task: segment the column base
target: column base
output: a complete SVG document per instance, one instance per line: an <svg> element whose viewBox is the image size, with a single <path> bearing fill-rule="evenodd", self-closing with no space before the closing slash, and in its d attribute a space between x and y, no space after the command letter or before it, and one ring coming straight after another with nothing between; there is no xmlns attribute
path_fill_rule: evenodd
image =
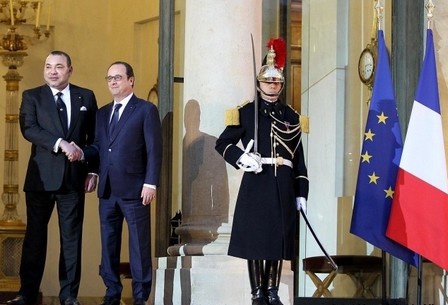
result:
<svg viewBox="0 0 448 305"><path fill-rule="evenodd" d="M0 221L0 292L17 292L20 287L20 275L19 277L21 259L22 249L26 229L26 225L19 221L14 221L8 222Z"/></svg>
<svg viewBox="0 0 448 305"><path fill-rule="evenodd" d="M194 256L166 257L158 258L155 278L156 282L154 294L154 305L172 304L219 305L245 305L250 303L251 299L250 287L247 268L247 261L245 260L225 255L211 255L207 256ZM290 305L294 304L293 287L293 280L294 276L289 261L284 261L283 266L279 295L284 305Z"/></svg>
<svg viewBox="0 0 448 305"><path fill-rule="evenodd" d="M227 223L222 223L217 229L213 228L208 225L192 225L194 224L183 225L176 230L181 237L181 240L188 240L187 241L171 246L167 250L167 254L171 256L189 256L226 255L228 248L230 239L231 225ZM188 239L183 237L188 236Z"/></svg>

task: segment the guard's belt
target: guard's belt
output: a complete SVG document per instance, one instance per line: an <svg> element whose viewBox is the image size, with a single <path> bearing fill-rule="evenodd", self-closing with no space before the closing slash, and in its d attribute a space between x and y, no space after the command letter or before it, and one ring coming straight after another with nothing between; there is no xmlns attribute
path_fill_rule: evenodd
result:
<svg viewBox="0 0 448 305"><path fill-rule="evenodd" d="M291 160L285 159L282 157L279 157L275 158L261 158L261 163L263 164L278 165L276 166L284 165L288 166L292 168L293 168L293 164Z"/></svg>

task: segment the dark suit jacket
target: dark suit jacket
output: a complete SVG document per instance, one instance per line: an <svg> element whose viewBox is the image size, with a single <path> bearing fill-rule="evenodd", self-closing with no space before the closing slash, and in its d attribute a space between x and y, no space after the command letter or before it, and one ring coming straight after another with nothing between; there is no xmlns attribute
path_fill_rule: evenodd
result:
<svg viewBox="0 0 448 305"><path fill-rule="evenodd" d="M161 167L162 151L161 125L157 107L150 102L140 99L133 95L126 106L114 131L114 135L109 135L109 125L113 104L112 102L104 106L97 113L94 145L85 151L85 156L88 161L94 159L94 155L99 153L99 174L98 195L101 199L106 195L108 178L113 195L125 199L133 199L140 198L143 184L158 185Z"/></svg>
<svg viewBox="0 0 448 305"><path fill-rule="evenodd" d="M32 143L31 152L23 191L58 191L64 181L65 187L71 190L84 191L84 183L88 164L80 162L69 162L64 153L59 150L56 154L53 150L58 138L62 138L69 142L73 141L81 147L93 143L97 103L93 91L70 84L71 106L71 124L66 136L60 121L52 92L48 85L42 86L24 91L22 95L22 101L20 109L20 128L24 138Z"/></svg>

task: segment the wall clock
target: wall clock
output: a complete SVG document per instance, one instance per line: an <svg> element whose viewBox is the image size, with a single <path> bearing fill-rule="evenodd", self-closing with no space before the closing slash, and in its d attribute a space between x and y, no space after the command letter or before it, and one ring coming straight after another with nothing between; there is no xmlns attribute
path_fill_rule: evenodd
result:
<svg viewBox="0 0 448 305"><path fill-rule="evenodd" d="M358 63L358 73L361 81L366 85L370 87L372 86L374 78L376 61L376 44L368 44L365 49L361 53Z"/></svg>

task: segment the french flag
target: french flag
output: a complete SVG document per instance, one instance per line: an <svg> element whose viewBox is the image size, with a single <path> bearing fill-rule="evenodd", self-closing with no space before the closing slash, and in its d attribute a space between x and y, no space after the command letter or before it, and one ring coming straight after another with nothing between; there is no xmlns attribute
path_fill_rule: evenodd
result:
<svg viewBox="0 0 448 305"><path fill-rule="evenodd" d="M448 271L448 185L442 122L440 107L436 65L432 30L428 28L425 56L414 101L400 162L386 235L392 239Z"/></svg>

